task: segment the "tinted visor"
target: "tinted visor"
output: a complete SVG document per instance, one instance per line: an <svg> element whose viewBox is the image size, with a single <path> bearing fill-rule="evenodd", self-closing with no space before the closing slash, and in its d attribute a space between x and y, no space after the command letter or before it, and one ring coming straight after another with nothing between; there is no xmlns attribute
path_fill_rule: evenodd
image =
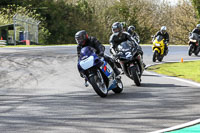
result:
<svg viewBox="0 0 200 133"><path fill-rule="evenodd" d="M82 45L86 42L85 41L82 37L77 37L76 35L75 39L77 43L77 44Z"/></svg>
<svg viewBox="0 0 200 133"><path fill-rule="evenodd" d="M115 33L121 32L120 31L120 30L117 26L113 26L112 28L112 32Z"/></svg>
<svg viewBox="0 0 200 133"><path fill-rule="evenodd" d="M162 30L161 33L164 34L166 33L166 30Z"/></svg>

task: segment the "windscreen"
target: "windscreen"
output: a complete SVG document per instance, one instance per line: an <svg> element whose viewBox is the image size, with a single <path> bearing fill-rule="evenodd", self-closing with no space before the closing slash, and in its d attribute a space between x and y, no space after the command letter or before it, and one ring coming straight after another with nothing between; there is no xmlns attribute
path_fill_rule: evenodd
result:
<svg viewBox="0 0 200 133"><path fill-rule="evenodd" d="M118 44L118 51L127 51L133 48L133 42L129 41L124 41L126 42L122 42L119 46Z"/></svg>
<svg viewBox="0 0 200 133"><path fill-rule="evenodd" d="M93 48L91 47L86 46L88 47L83 47L81 50L80 55L80 59L85 56L87 56L87 57L91 55L95 52Z"/></svg>
<svg viewBox="0 0 200 133"><path fill-rule="evenodd" d="M156 38L158 42L162 41L163 40L163 36L159 35L156 37Z"/></svg>

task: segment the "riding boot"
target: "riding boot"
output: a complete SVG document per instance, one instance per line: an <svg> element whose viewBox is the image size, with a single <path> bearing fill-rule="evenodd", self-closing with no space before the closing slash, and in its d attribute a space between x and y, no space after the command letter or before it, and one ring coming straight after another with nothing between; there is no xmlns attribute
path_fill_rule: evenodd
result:
<svg viewBox="0 0 200 133"><path fill-rule="evenodd" d="M118 70L116 66L114 67L113 68L113 69L116 75L116 77L120 75L121 72Z"/></svg>

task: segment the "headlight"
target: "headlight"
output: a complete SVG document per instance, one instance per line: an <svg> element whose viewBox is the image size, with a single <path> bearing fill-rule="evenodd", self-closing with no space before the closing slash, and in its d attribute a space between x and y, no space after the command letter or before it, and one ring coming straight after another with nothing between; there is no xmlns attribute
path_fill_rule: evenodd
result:
<svg viewBox="0 0 200 133"><path fill-rule="evenodd" d="M154 45L159 47L161 45L157 43L154 43L156 44Z"/></svg>
<svg viewBox="0 0 200 133"><path fill-rule="evenodd" d="M121 51L122 51L123 47L120 45L118 45L118 50Z"/></svg>

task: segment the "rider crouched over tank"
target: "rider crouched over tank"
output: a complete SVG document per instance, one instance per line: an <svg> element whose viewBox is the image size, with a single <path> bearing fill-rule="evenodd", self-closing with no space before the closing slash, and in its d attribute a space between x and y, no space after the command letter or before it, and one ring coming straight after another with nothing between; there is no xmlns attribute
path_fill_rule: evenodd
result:
<svg viewBox="0 0 200 133"><path fill-rule="evenodd" d="M75 39L78 45L77 48L77 53L79 58L81 50L84 47L89 46L95 49L96 50L96 54L97 54L102 57L104 57L105 60L110 64L114 71L116 75L116 76L120 78L119 75L120 75L120 71L117 68L113 60L113 59L108 56L104 54L105 48L100 42L100 41L95 38L96 37L88 36L88 35L86 31L84 30L80 30L82 31L78 31L75 35ZM84 73L82 73L79 71L80 72L80 76L84 78ZM86 80L85 86L88 86Z"/></svg>
<svg viewBox="0 0 200 133"><path fill-rule="evenodd" d="M128 27L127 31L133 38L134 39L136 40L139 45L140 41L140 38L136 31L135 30L135 26L132 25Z"/></svg>
<svg viewBox="0 0 200 133"><path fill-rule="evenodd" d="M116 22L112 24L112 33L114 33L110 36L110 40L109 41L111 45L110 48L110 53L111 53L113 58L115 59L116 55L116 50L119 44L123 42L128 40L132 42L133 42L135 48L136 46L137 48L137 53L141 55L142 59L142 63L143 61L143 52L141 47L138 43L137 40L136 40L132 37L131 36L129 33L124 31L123 28L122 24L120 22ZM119 63L116 62L118 67L121 67ZM145 64L143 62L143 64L145 68Z"/></svg>

